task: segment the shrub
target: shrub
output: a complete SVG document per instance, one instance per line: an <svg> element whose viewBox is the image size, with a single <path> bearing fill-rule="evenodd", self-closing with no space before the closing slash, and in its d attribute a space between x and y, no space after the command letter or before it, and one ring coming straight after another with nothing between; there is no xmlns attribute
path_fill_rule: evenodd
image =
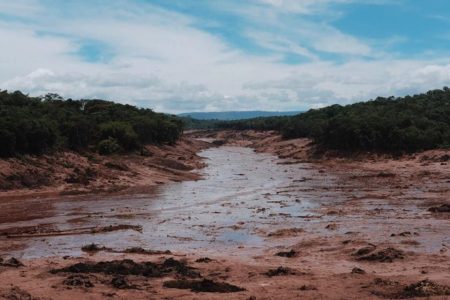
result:
<svg viewBox="0 0 450 300"><path fill-rule="evenodd" d="M105 123L100 125L99 132L100 138L103 139L112 138L116 140L124 149L129 150L135 149L139 144L137 135L133 129L130 124L124 122L116 121Z"/></svg>
<svg viewBox="0 0 450 300"><path fill-rule="evenodd" d="M108 155L120 152L122 149L120 145L118 143L114 138L107 138L109 139L105 139L99 142L97 147L99 154L104 155Z"/></svg>

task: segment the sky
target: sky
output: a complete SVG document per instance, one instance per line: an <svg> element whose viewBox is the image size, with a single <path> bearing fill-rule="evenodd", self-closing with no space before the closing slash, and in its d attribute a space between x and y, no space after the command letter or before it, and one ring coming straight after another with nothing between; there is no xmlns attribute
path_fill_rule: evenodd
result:
<svg viewBox="0 0 450 300"><path fill-rule="evenodd" d="M296 111L317 108L337 103L342 105L372 99L378 96L405 96L450 85L450 1L446 0L0 0L0 90L19 90L36 97L53 91L67 98L100 98L171 113L198 111L251 110Z"/></svg>

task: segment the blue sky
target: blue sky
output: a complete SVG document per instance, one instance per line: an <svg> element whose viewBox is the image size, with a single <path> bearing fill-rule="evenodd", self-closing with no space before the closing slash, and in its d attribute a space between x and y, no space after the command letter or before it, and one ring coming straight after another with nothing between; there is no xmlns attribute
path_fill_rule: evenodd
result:
<svg viewBox="0 0 450 300"><path fill-rule="evenodd" d="M103 98L169 112L236 110L300 110L319 107L335 103L346 104L382 96L400 96L450 85L450 1L440 0L246 0L89 0L0 0L0 34L4 42L0 48L0 89L19 90L35 95L56 92L66 97L79 98Z"/></svg>

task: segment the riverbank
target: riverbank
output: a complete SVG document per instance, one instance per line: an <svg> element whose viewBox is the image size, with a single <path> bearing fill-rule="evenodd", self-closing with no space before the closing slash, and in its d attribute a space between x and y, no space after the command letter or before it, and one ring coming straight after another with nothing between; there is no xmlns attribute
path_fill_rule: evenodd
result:
<svg viewBox="0 0 450 300"><path fill-rule="evenodd" d="M69 195L100 193L113 193L133 188L137 189L141 187L146 188L170 182L188 180L198 180L201 176L191 171L204 167L203 159L196 154L200 151L212 145L198 140L183 137L174 145L152 146L145 146L141 152L119 155L102 156L92 152L88 152L81 154L74 152L61 152L40 156L23 156L18 158L0 159L0 198L22 197L22 198L42 196Z"/></svg>

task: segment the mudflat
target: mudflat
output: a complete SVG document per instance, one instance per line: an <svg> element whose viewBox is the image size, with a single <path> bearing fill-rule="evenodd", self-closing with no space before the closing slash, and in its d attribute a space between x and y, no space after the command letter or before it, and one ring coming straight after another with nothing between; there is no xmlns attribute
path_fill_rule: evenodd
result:
<svg viewBox="0 0 450 300"><path fill-rule="evenodd" d="M447 299L450 295L450 168L450 151L436 150L396 158L364 154L353 157L337 157L332 153L315 156L310 140L300 139L284 141L274 132L194 132L186 136L183 143L214 142L214 146L203 146L188 153L203 158L197 162L206 164L205 168L186 170L192 180L161 184L135 190L126 189L118 193L40 196L32 193L22 197L5 194L0 203L0 298L11 299L320 299L393 299L428 297L432 299ZM143 183L153 177L142 174L136 182Z"/></svg>

